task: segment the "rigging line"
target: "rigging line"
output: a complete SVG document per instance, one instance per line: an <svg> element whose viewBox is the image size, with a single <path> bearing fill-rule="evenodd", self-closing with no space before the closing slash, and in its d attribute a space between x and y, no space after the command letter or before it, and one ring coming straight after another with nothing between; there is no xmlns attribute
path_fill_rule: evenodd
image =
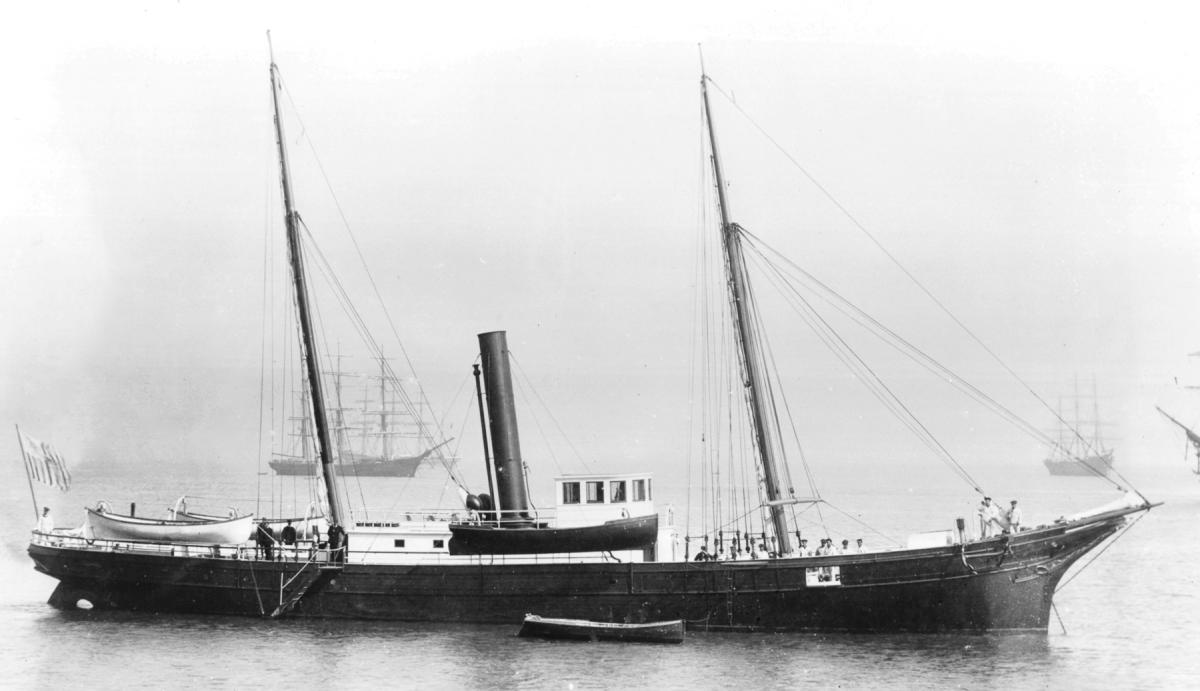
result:
<svg viewBox="0 0 1200 691"><path fill-rule="evenodd" d="M324 353L332 352L327 339L321 307L319 301L313 300L311 306L311 319L315 333L319 335ZM298 250L302 255L299 261L303 262L308 248L312 248L320 256L320 251L311 235L306 224L300 216L296 213L297 219L304 230L304 236L310 241L307 245L303 242L298 243ZM340 450L330 439L331 448L327 448L321 443L320 430L314 430L321 450L328 454L331 460L341 461ZM365 496L361 480L355 467L351 466L355 483L359 490L364 509L364 518L368 517L365 505ZM349 482L337 483L336 489L340 489L346 504L350 505ZM316 421L315 413L317 405L314 394L310 401L314 416L313 420ZM319 353L307 353L307 357L319 359Z"/></svg>
<svg viewBox="0 0 1200 691"><path fill-rule="evenodd" d="M827 506L841 514L875 534L892 543L903 546L903 543L889 536L871 525L847 512L839 507L829 502L824 502Z"/></svg>
<svg viewBox="0 0 1200 691"><path fill-rule="evenodd" d="M786 158L858 229L936 305L1031 395L1044 407L1063 423L1067 424L1047 402L952 312L890 252L885 248L881 242L802 165L752 118L718 85L711 78L707 79L732 105L756 129Z"/></svg>
<svg viewBox="0 0 1200 691"><path fill-rule="evenodd" d="M895 349L934 373L946 377L947 382L976 399L1039 442L1052 446L1057 443L1038 428L1022 418L989 395L963 378L890 328L851 302L835 290L758 238L747 231L748 245L778 272L778 266L765 255L767 251L820 290L817 294L824 301L858 323Z"/></svg>
<svg viewBox="0 0 1200 691"><path fill-rule="evenodd" d="M530 406L531 417L536 427L544 442L547 451L559 474L562 475L565 473L553 448L549 442L549 438L543 430L539 416L533 413L532 406ZM528 400L529 396L526 394L526 390L533 391L533 387L520 365L516 360L511 350L508 351L509 361L516 365L515 369L518 373L519 377L515 383L520 389L523 396ZM553 415L547 411L547 413L553 421Z"/></svg>
<svg viewBox="0 0 1200 691"><path fill-rule="evenodd" d="M259 415L257 438L256 486L255 513L261 515L261 496L264 430L263 418L267 413L268 401L271 401L271 419L273 424L274 411L273 406L274 396L267 396L265 388L268 353L268 334L273 335L270 316L273 312L273 285L274 270L272 239L274 231L270 221L271 216L270 207L272 203L270 191L272 185L269 181L264 195L263 278L261 312L262 330L260 336ZM273 386L274 369L272 366L270 377ZM268 179L274 176L267 175Z"/></svg>
<svg viewBox="0 0 1200 691"><path fill-rule="evenodd" d="M317 244L306 224L301 220L301 224L309 241L320 260L318 265L330 286L335 288L334 292L360 338L381 362L393 384L393 391L404 404L407 411L415 420L420 432L430 445L435 443L436 439L427 428L427 424L420 412L420 404L414 401L400 382L400 379L385 358L381 346L370 331L360 313L349 297L343 286ZM436 418L433 423L439 439L445 439L445 433L440 427L439 422ZM418 389L422 394L421 401L428 403L418 380Z"/></svg>
<svg viewBox="0 0 1200 691"><path fill-rule="evenodd" d="M308 144L318 168L330 194L331 198L355 249L357 255L395 340L404 358L409 371L415 374L416 370L404 345L398 334L398 330L384 301L375 279L368 266L363 253L346 215L339 201L319 156L311 139L306 136L305 140ZM306 132L306 128L287 87L283 84L284 91L302 128L302 132ZM429 400L419 379L416 384L422 400Z"/></svg>
<svg viewBox="0 0 1200 691"><path fill-rule="evenodd" d="M796 448L809 486L810 496L820 497L816 482L803 450L795 420L791 413L790 404L781 380L773 348L767 333L761 326L763 322L752 284L748 288L752 326L758 334L759 341L764 344L763 351L760 356L763 360L764 369L773 373L773 379L768 379L768 385L771 390L768 395L776 430L782 432L777 405L777 400L782 399L783 405ZM787 488L789 496L795 496L794 485L789 464L783 451L783 441L781 437L777 442L780 448L781 456L784 460L783 469L788 484ZM739 224L736 230L744 235L744 231ZM773 394L777 387L779 392L778 396Z"/></svg>
<svg viewBox="0 0 1200 691"><path fill-rule="evenodd" d="M749 247L778 275L780 280L798 293L797 287L790 282L777 264L767 257L764 250L768 250L782 262L819 287L825 292L817 292L818 297L867 330L888 345L934 374L946 377L947 382L986 406L994 413L1034 439L1055 448L1063 449L1065 454L1082 463L1092 474L1105 480L1121 491L1124 486L1067 449L996 400L952 371L842 296L830 287L758 238L746 231ZM1116 470L1111 470L1112 474L1118 476L1124 484L1132 488L1131 483Z"/></svg>
<svg viewBox="0 0 1200 691"><path fill-rule="evenodd" d="M860 363L855 362L851 353L845 348L838 344L837 340L820 324L817 317L813 315L801 305L790 302L792 307L814 332L819 339L879 400L888 409L920 439L937 454L937 450L930 442L908 419L903 416L896 402L886 396L886 394ZM768 279L774 278L768 275Z"/></svg>
<svg viewBox="0 0 1200 691"><path fill-rule="evenodd" d="M791 300L785 292L780 292L821 340L852 372L857 373L864 384L888 409L937 455L941 456L977 493L985 493L966 470L892 390L804 297L793 293ZM766 272L773 284L778 278L777 273Z"/></svg>
<svg viewBox="0 0 1200 691"><path fill-rule="evenodd" d="M697 388L703 388L704 383L700 371L707 331L705 316L707 306L705 286L707 285L705 270L707 263L707 243L701 241L694 244L693 268L695 285L690 326L691 340L688 368L688 400L695 407ZM705 431L707 396L702 394L699 405L700 411L691 406L691 413L699 413L699 421L696 414L689 414L686 442L686 478L687 486L685 510L685 523L691 526L692 508L693 466L701 465L701 480L700 497L704 498L704 456L706 449L703 436ZM707 178L705 173L703 140L704 132L702 125L697 131L700 139L697 187L696 232L701 240L708 234L706 194ZM700 501L700 524L706 525L705 501ZM698 449L693 444L698 427L702 438ZM698 112L702 124L703 112L702 106Z"/></svg>
<svg viewBox="0 0 1200 691"><path fill-rule="evenodd" d="M553 414L552 410L544 401L521 365L515 358L510 349L509 357L517 367L518 372L523 379L533 397L543 409L551 421L561 437L567 444L578 460L587 470L591 471L591 465L579 452L561 426Z"/></svg>
<svg viewBox="0 0 1200 691"><path fill-rule="evenodd" d="M779 286L778 281L785 279L779 275L777 267L772 266L768 260L767 265L773 271L766 274L785 299L809 326L820 339L880 400L890 410L927 444L931 449L940 454L936 447L940 445L932 434L927 435L915 426L906 421L910 418L919 425L919 420L909 414L900 401L862 359L800 294L794 291L788 293ZM765 260L760 254L759 259Z"/></svg>
<svg viewBox="0 0 1200 691"><path fill-rule="evenodd" d="M347 232L350 237L369 280L375 293L377 299L391 328L398 345L409 367L409 371L415 372L406 350L399 338L397 330L385 305L380 295L378 288L361 252L356 239L346 217L341 208L328 177L310 138L305 137L313 154L314 158L328 188L335 205L337 208ZM302 131L306 133L306 129L303 125L303 121L299 113L299 109L295 107L295 105L286 86L284 84L283 89L286 94L289 101L292 105L295 116L302 126ZM435 443L434 435L428 433L424 428L424 422L418 414L416 417L422 434L426 434L430 444ZM420 399L424 402L429 401L419 379L416 379L416 385L420 394ZM402 398L406 399L406 403L410 406L410 411L414 407L406 392L402 391ZM444 438L445 435L439 431L440 438ZM438 450L439 458L442 453ZM374 343L373 336L370 341ZM378 350L378 344L374 345ZM363 329L366 328L364 322ZM332 274L332 269L329 270ZM390 364L388 368L390 371Z"/></svg>
<svg viewBox="0 0 1200 691"><path fill-rule="evenodd" d="M1115 543L1119 538L1124 536L1129 530L1148 514L1148 512L1142 512L1139 516L1129 523L1118 533L1100 550L1090 557L1088 561L1083 564L1066 580L1060 583L1055 589L1054 593L1056 594L1061 591L1096 560L1100 556Z"/></svg>

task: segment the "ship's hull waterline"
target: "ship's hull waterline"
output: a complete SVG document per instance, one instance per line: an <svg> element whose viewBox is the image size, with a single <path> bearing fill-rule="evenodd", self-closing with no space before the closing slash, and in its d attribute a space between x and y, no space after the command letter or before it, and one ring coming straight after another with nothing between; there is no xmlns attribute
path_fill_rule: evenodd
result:
<svg viewBox="0 0 1200 691"><path fill-rule="evenodd" d="M219 558L56 546L38 538L28 548L38 570L61 581L49 600L52 605L71 609L82 599L97 608L260 616L282 613L302 617L516 624L531 610L547 616L621 622L685 619L691 630L812 631L1046 631L1054 589L1071 564L1122 527L1127 515L1150 507L1138 507L964 545L848 555L727 562L491 564L486 556L469 564L382 565L348 563L339 569L318 569L313 563ZM825 568L840 573L840 585L813 585L813 576Z"/></svg>

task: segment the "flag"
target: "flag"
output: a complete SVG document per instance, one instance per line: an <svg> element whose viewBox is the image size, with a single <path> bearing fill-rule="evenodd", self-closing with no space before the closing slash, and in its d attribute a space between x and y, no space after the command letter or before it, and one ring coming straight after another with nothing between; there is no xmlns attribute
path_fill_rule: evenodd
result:
<svg viewBox="0 0 1200 691"><path fill-rule="evenodd" d="M70 488L71 477L64 460L48 443L40 442L21 431L20 439L25 462L28 471L31 478L49 486L56 487L65 492Z"/></svg>

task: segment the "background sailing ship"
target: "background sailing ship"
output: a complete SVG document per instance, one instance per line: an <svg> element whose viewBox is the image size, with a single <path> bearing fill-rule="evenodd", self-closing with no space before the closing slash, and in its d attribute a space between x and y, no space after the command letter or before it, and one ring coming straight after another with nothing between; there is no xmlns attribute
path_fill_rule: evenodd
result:
<svg viewBox="0 0 1200 691"><path fill-rule="evenodd" d="M454 463L442 455L432 460L432 455L449 442L436 443L431 436L432 425L421 416L420 403L406 391L383 357L379 357L379 374L365 378L357 406L349 406L347 379L361 377L335 368L326 373L332 384L332 406L327 411L332 427L336 456L335 470L338 474L362 477L413 477L423 463ZM308 386L302 386L298 409L290 419L295 425L291 435L297 442L289 453L275 452L268 466L279 475L316 477L319 473L319 461L314 454L315 442ZM414 445L424 449L413 454Z"/></svg>
<svg viewBox="0 0 1200 691"><path fill-rule="evenodd" d="M1057 424L1051 454L1043 462L1051 475L1068 476L1087 476L1106 475L1112 471L1114 459L1114 450L1108 447L1102 432L1105 423L1101 421L1095 382L1093 378L1090 400L1081 398L1076 378L1070 410L1064 412L1061 398L1055 416ZM1090 419L1082 416L1084 407L1089 408Z"/></svg>

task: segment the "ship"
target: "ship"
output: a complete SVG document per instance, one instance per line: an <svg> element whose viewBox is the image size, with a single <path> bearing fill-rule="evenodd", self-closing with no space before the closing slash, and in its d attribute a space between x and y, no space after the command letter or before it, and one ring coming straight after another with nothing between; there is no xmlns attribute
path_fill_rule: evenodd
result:
<svg viewBox="0 0 1200 691"><path fill-rule="evenodd" d="M1191 446L1195 455L1195 466L1192 470L1193 474L1200 476L1200 435L1191 428L1166 412L1160 407L1156 406L1156 410L1168 420L1179 428L1184 432L1186 440Z"/></svg>
<svg viewBox="0 0 1200 691"><path fill-rule="evenodd" d="M355 477L414 477L423 464L432 463L437 452L452 440L434 444L429 436L429 425L416 421L415 406L407 405L410 400L398 379L391 371L386 358L379 357L379 374L373 376L379 387L370 395L364 393L360 408L343 406L343 379L350 375L337 369L326 373L334 384L332 406L325 414L332 417L334 443L336 451L335 472L340 475ZM314 477L319 474L318 460L311 452L313 430L309 394L307 386L301 390L300 414L291 417L297 428L291 434L301 442L296 453L275 453L267 464L277 475ZM397 445L397 439L415 439L429 447L415 454L405 454L402 447ZM439 458L442 463L453 463L454 459ZM412 431L403 429L405 421Z"/></svg>
<svg viewBox="0 0 1200 691"><path fill-rule="evenodd" d="M1107 447L1100 430L1104 423L1100 420L1098 398L1096 394L1094 380L1092 387L1092 419L1086 420L1081 417L1080 406L1081 401L1076 380L1073 410L1073 421L1067 422L1061 403L1055 415L1058 424L1050 455L1042 461L1050 474L1058 476L1107 476L1113 472L1114 449ZM1090 429L1091 434L1084 436L1084 428Z"/></svg>
<svg viewBox="0 0 1200 691"><path fill-rule="evenodd" d="M554 480L555 506L535 509L527 492L505 332L478 333L479 359L475 371L488 491L468 492L458 510L359 520L343 504L318 351L284 134L279 71L272 55L269 69L289 260L320 475L327 493L328 541L281 546L268 561L249 542L201 546L142 540L83 539L56 531L34 531L27 550L36 570L58 581L49 599L51 606L248 616L511 624L533 611L543 618L626 624L682 620L691 631L854 631L858 632L1047 631L1054 592L1072 565L1128 527L1156 504L1132 493L1093 510L1001 534L977 537L958 525L895 549L844 553L805 550L792 510L814 499L796 496L779 452L778 410L763 367L769 359L758 329L760 316L747 276L746 231L730 218L710 103L710 78L701 68L700 99L716 199L724 297L735 342L737 396L750 425L760 498L754 512L763 516L760 532L704 528L716 558L694 556L670 513L658 510L652 473L562 475Z"/></svg>

